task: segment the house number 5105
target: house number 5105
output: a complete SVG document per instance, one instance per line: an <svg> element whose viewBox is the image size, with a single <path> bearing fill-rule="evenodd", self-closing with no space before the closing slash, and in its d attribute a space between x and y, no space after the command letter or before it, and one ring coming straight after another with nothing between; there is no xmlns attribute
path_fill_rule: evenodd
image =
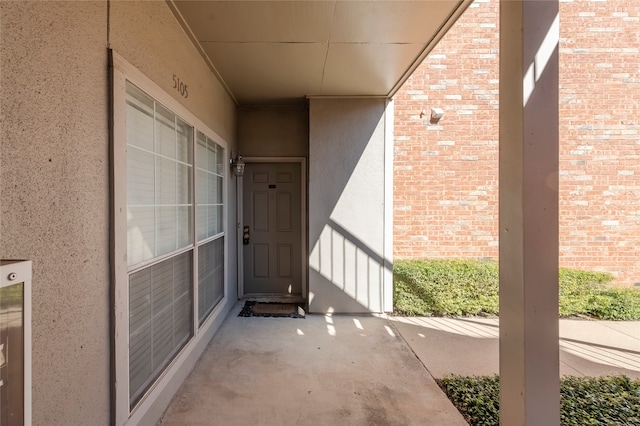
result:
<svg viewBox="0 0 640 426"><path fill-rule="evenodd" d="M188 86L183 82L179 80L181 79L174 74L173 75L173 88L177 90L180 95L185 98L188 98Z"/></svg>

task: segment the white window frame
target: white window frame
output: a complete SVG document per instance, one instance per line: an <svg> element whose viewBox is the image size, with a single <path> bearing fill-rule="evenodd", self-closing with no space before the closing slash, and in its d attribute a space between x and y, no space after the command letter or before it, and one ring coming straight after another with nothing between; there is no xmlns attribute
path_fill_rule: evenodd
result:
<svg viewBox="0 0 640 426"><path fill-rule="evenodd" d="M111 329L112 423L116 425L138 424L149 416L160 415L166 404L167 393L172 394L188 374L191 366L212 337L220 322L230 293L228 280L229 264L228 196L229 168L223 166L223 232L199 242L197 238L196 192L198 183L196 177L196 152L195 139L198 130L221 146L228 156L229 145L221 136L207 126L184 106L115 52L110 51L110 70L112 74L111 99L111 163L111 300L112 310ZM129 392L129 268L127 264L127 200L126 111L126 86L127 80L179 116L193 128L193 167L192 194L193 242L188 250L193 252L192 315L192 337L169 364L136 405L130 409ZM224 239L224 296L200 327L198 317L198 247L222 235ZM147 265L158 263L169 258L171 253L150 261Z"/></svg>

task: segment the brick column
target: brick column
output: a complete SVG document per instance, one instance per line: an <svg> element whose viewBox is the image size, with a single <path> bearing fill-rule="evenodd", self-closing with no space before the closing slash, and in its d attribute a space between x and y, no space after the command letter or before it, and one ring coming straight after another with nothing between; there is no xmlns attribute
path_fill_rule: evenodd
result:
<svg viewBox="0 0 640 426"><path fill-rule="evenodd" d="M500 250L500 423L506 425L559 425L558 257L558 0L508 0L500 3L500 170L499 184Z"/></svg>

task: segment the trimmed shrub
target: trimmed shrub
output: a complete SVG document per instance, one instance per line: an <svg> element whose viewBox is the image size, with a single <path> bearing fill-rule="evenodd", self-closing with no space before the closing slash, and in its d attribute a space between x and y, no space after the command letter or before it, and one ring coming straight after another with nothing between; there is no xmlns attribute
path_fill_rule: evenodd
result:
<svg viewBox="0 0 640 426"><path fill-rule="evenodd" d="M498 315L498 294L499 272L497 263L488 261L458 260L397 260L394 264L394 298L395 312L400 315L441 316L484 315ZM619 320L640 320L640 290L632 288L616 288L609 285L613 278L610 274L559 268L559 313L561 317L580 315L602 319Z"/></svg>
<svg viewBox="0 0 640 426"><path fill-rule="evenodd" d="M588 314L595 295L601 292L605 289L605 285L613 279L612 275L602 273L560 268L559 275L560 288L559 291L559 306L560 316L566 316L578 313Z"/></svg>
<svg viewBox="0 0 640 426"><path fill-rule="evenodd" d="M611 425L640 425L640 380L632 381L628 376L588 377L576 377L566 376L561 379L560 385L561 425L566 426ZM499 424L499 376L464 377L460 376L448 376L437 381L439 385L470 425L486 426Z"/></svg>
<svg viewBox="0 0 640 426"><path fill-rule="evenodd" d="M410 315L475 315L483 313L492 314L498 314L498 288L497 284L498 268L497 263L459 260L436 260L432 261L414 260L399 261L394 264L394 278L396 311L401 314Z"/></svg>
<svg viewBox="0 0 640 426"><path fill-rule="evenodd" d="M499 377L496 375L492 376L448 376L436 381L450 400L470 425L487 426L499 426Z"/></svg>

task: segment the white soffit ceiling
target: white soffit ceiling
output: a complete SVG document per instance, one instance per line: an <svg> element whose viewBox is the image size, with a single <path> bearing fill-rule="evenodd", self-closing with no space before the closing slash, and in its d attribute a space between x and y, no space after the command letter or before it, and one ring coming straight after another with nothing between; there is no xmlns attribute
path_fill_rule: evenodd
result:
<svg viewBox="0 0 640 426"><path fill-rule="evenodd" d="M391 96L473 0L364 1L344 0L322 1L307 0L289 1L205 1L168 0L170 7L193 41L240 106L302 103L307 96Z"/></svg>

